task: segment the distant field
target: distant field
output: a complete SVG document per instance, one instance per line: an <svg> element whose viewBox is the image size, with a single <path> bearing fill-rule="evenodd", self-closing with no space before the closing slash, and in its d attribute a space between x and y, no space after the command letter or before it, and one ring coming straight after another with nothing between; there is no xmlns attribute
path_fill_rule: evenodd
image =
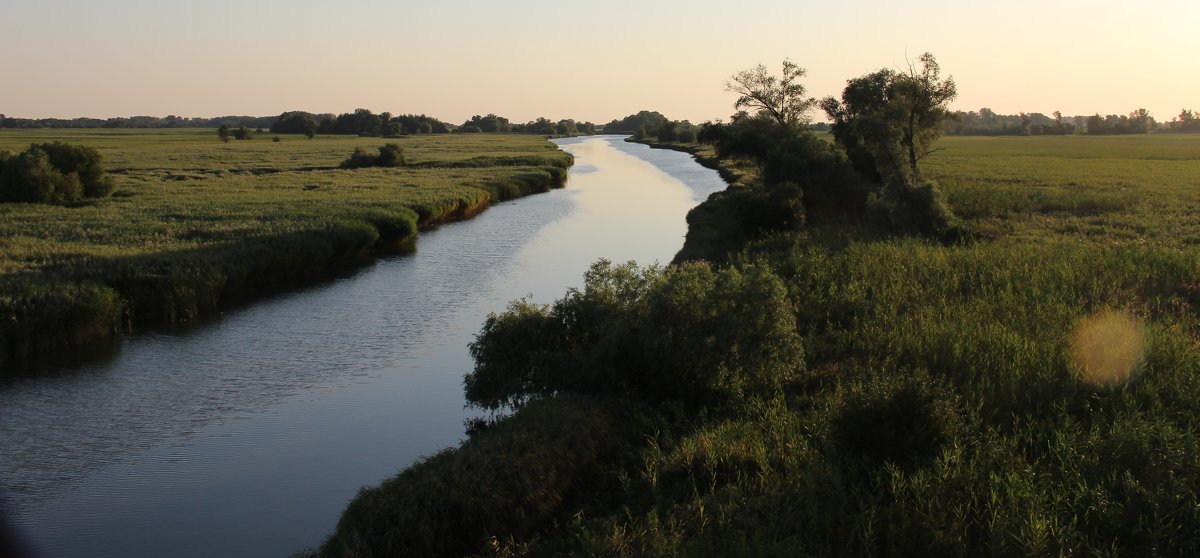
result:
<svg viewBox="0 0 1200 558"><path fill-rule="evenodd" d="M945 190L955 212L995 234L1029 239L1066 238L1114 243L1148 243L1171 246L1193 245L1200 242L1200 153L1200 134L1162 134L1141 136L946 137L938 143L939 151L927 157L924 168L927 177L937 181Z"/></svg>
<svg viewBox="0 0 1200 558"><path fill-rule="evenodd" d="M0 318L0 355L28 353L93 338L122 324L182 320L256 288L320 273L361 251L380 249L379 239L398 245L412 242L417 227L468 215L493 202L545 190L560 183L571 158L540 137L523 135L429 135L390 139L331 136L308 140L302 136L258 134L251 140L220 142L214 130L0 130L0 149L18 152L32 143L58 140L95 147L116 183L113 197L71 206L0 204ZM376 148L391 141L403 146L409 166L402 168L335 169L357 147ZM65 339L42 338L62 329L77 330Z"/></svg>

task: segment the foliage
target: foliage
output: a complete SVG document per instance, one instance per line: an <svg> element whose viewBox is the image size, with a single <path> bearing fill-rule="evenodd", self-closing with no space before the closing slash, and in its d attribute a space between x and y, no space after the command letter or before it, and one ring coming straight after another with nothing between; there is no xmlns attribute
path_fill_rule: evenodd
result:
<svg viewBox="0 0 1200 558"><path fill-rule="evenodd" d="M803 195L794 200L779 199L778 203L786 205L802 203L810 219L838 219L862 214L868 196L875 188L856 173L840 149L807 130L779 126L772 121L761 118L746 117L729 124L707 123L702 129L698 139L714 146L718 156L732 158L738 157L753 160L759 168L763 188L771 189L780 184L791 184L799 187Z"/></svg>
<svg viewBox="0 0 1200 558"><path fill-rule="evenodd" d="M689 264L662 271L655 268L637 269L632 263L616 267L603 260L594 264L586 275L584 290L573 290L550 306L537 306L521 300L511 305L507 312L491 315L470 348L477 367L465 379L467 399L474 405L490 410L523 406L530 401L563 393L631 396L656 401L674 400L689 406L730 404L755 394L771 393L803 371L803 349L784 299L786 291L776 276L762 266L715 270L706 264Z"/></svg>
<svg viewBox="0 0 1200 558"><path fill-rule="evenodd" d="M244 126L242 126L237 129L232 131L232 135L234 139L241 140L247 140L252 139L253 133L250 129Z"/></svg>
<svg viewBox="0 0 1200 558"><path fill-rule="evenodd" d="M218 138L223 142L228 142L232 138L232 134L229 126L225 124L222 124L217 131Z"/></svg>
<svg viewBox="0 0 1200 558"><path fill-rule="evenodd" d="M511 131L511 126L510 121L506 118L490 113L485 116L475 115L470 119L461 125L462 129L478 130L482 132L507 132Z"/></svg>
<svg viewBox="0 0 1200 558"><path fill-rule="evenodd" d="M349 169L369 167L401 167L406 165L403 149L397 143L390 143L378 148L378 154L372 154L364 148L360 147L356 148L350 157L345 160L340 164L340 168Z"/></svg>
<svg viewBox="0 0 1200 558"><path fill-rule="evenodd" d="M787 59L782 62L782 74L778 77L770 74L766 66L760 64L751 69L743 70L733 75L725 84L725 90L739 95L734 105L736 110L748 109L782 127L798 128L808 123L807 113L816 105L816 99L804 97L807 89L797 81L806 74L806 70Z"/></svg>
<svg viewBox="0 0 1200 558"><path fill-rule="evenodd" d="M333 535L321 546L318 556L390 557L395 556L466 556L488 551L497 537L522 538L537 534L549 521L568 521L599 489L611 489L605 472L628 451L616 416L597 402L581 398L562 398L529 404L519 415L502 420L487 429L487 436L475 436L455 450L444 451L415 464L379 486L361 490L343 514Z"/></svg>
<svg viewBox="0 0 1200 558"><path fill-rule="evenodd" d="M72 145L57 141L47 143L33 144L25 151L15 156L4 153L0 159L0 202L64 203L76 201L83 197L96 198L108 196L112 192L113 182L105 174L99 153L94 148Z"/></svg>
<svg viewBox="0 0 1200 558"><path fill-rule="evenodd" d="M656 130L670 120L660 113L655 111L646 111L644 110L621 119L615 119L604 125L603 129L605 133L636 133L639 129L652 130Z"/></svg>
<svg viewBox="0 0 1200 558"><path fill-rule="evenodd" d="M885 69L849 81L840 101L832 97L822 100L821 105L832 121L831 130L837 143L844 148L850 160L859 172L882 187L883 192L875 201L882 221L900 231L930 234L945 240L957 238L967 234L956 227L953 215L942 202L936 185L923 180L918 163L932 151L932 146L944 130L943 122L950 116L947 105L957 94L953 79L941 80L939 67L932 54L926 53L919 58L921 69L911 65L907 74Z"/></svg>
<svg viewBox="0 0 1200 558"><path fill-rule="evenodd" d="M303 134L310 139L314 137L318 128L318 124L315 115L302 111L282 112L277 121L270 126L271 133L288 133Z"/></svg>

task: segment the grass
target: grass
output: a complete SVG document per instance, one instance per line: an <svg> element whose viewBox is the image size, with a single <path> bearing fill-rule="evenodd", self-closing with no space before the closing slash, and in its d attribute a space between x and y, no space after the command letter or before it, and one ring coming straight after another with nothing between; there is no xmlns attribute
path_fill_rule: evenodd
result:
<svg viewBox="0 0 1200 558"><path fill-rule="evenodd" d="M472 551L499 556L1092 555L1192 555L1200 551L1200 259L1196 194L1200 181L1200 135L1165 135L1138 137L945 138L925 163L925 173L944 187L953 209L983 235L970 242L948 245L918 238L889 236L867 227L830 223L752 238L713 258L739 269L770 267L787 288L787 304L804 343L804 369L780 391L737 406L685 413L657 401L641 401L643 413L657 408L662 420L632 421L621 436L641 439L608 473L620 487L594 489L592 503L566 510L535 532L490 532L496 543ZM690 222L693 229L723 218L701 207ZM585 335L575 340L582 355L600 349ZM680 327L662 327L639 334L674 336ZM580 335L572 320L560 335ZM688 236L691 244L707 243L711 236ZM689 358L667 351L664 360Z"/></svg>
<svg viewBox="0 0 1200 558"><path fill-rule="evenodd" d="M386 140L403 144L409 168L338 170L336 166L357 147L378 148L381 138L284 136L274 143L270 134L257 134L253 140L220 143L212 130L17 130L0 132L0 148L18 152L30 143L59 140L96 147L117 184L113 197L70 206L0 204L0 361L107 337L133 325L188 320L245 296L304 282L359 261L368 253L406 249L412 245L419 229L470 216L493 203L561 186L572 157L540 138L515 135L428 135Z"/></svg>

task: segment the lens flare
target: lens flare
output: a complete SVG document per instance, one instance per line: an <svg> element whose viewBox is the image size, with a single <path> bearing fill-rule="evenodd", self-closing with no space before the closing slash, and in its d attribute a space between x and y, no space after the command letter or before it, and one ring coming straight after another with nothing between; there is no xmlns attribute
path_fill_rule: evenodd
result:
<svg viewBox="0 0 1200 558"><path fill-rule="evenodd" d="M1070 357L1079 379L1085 383L1099 387L1115 387L1132 381L1141 372L1145 358L1144 332L1140 323L1126 314L1112 310L1103 310L1082 320L1071 334Z"/></svg>

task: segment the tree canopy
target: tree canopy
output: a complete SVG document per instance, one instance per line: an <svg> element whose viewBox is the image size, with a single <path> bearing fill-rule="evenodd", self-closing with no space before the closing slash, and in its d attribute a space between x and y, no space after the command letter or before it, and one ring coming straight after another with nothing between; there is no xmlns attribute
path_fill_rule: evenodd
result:
<svg viewBox="0 0 1200 558"><path fill-rule="evenodd" d="M958 95L952 78L941 79L939 67L933 54L925 53L919 57L920 68L910 64L908 73L885 69L849 80L840 100L829 96L821 101L821 106L832 121L831 130L839 144L843 146L859 171L884 184L894 183L912 186L922 181L918 162L931 151L933 143L942 133L944 120L951 115L947 104Z"/></svg>
<svg viewBox="0 0 1200 558"><path fill-rule="evenodd" d="M767 117L781 126L798 127L808 122L807 114L816 104L816 99L805 97L806 89L798 80L806 75L806 70L786 58L782 63L782 75L778 77L770 74L766 66L760 64L752 68L735 73L725 84L725 90L739 95L734 105L737 110L749 110L759 115Z"/></svg>

